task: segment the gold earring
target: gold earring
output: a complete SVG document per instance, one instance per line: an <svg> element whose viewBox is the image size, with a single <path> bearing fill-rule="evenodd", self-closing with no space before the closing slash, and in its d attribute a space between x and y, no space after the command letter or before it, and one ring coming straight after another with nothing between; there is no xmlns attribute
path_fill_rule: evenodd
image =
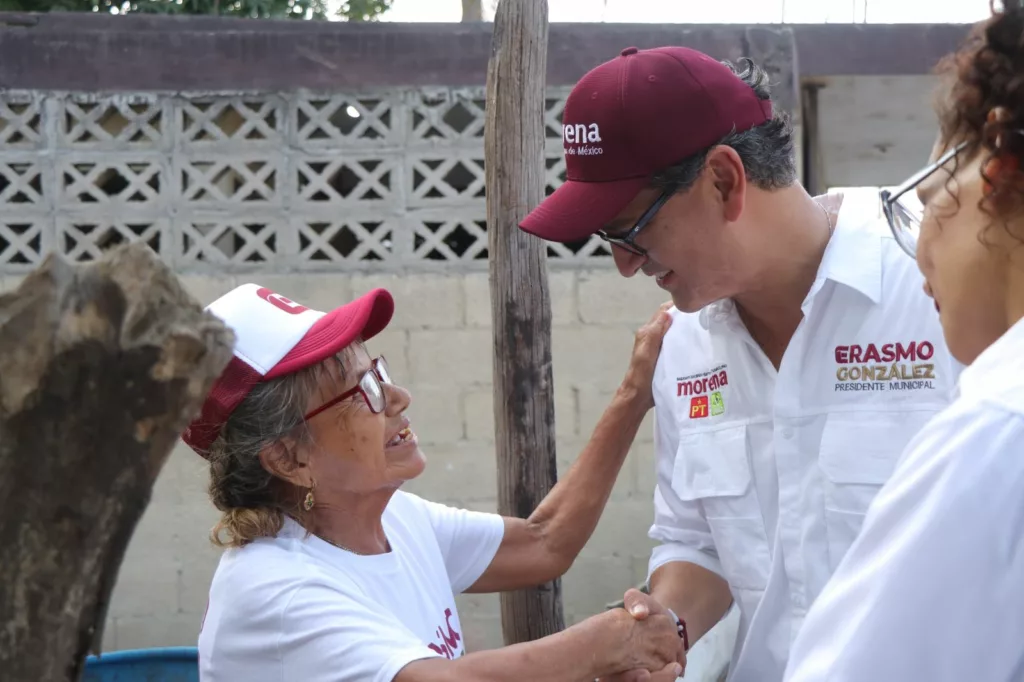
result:
<svg viewBox="0 0 1024 682"><path fill-rule="evenodd" d="M303 507L306 512L309 512L313 508L315 504L314 493L315 485L315 481L312 481L312 485L306 495L303 503Z"/></svg>

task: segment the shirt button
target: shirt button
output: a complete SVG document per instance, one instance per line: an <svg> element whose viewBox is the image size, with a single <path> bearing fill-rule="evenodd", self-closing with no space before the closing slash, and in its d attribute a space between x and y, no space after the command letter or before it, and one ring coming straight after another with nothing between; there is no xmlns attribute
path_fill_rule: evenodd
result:
<svg viewBox="0 0 1024 682"><path fill-rule="evenodd" d="M785 427L782 431L783 438L787 439L791 439L793 436L793 429L789 427Z"/></svg>

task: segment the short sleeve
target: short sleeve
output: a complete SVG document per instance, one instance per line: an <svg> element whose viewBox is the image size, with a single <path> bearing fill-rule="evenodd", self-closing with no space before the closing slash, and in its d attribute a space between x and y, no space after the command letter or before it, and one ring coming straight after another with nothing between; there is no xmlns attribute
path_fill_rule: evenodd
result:
<svg viewBox="0 0 1024 682"><path fill-rule="evenodd" d="M281 679L308 682L390 682L406 666L413 661L441 656L426 645L389 613L359 599L325 586L311 585L298 588L281 615L279 650L283 668Z"/></svg>
<svg viewBox="0 0 1024 682"><path fill-rule="evenodd" d="M424 508L433 527L450 581L453 593L458 594L472 586L484 573L496 555L504 535L504 519L500 515L456 508L411 496L413 500Z"/></svg>

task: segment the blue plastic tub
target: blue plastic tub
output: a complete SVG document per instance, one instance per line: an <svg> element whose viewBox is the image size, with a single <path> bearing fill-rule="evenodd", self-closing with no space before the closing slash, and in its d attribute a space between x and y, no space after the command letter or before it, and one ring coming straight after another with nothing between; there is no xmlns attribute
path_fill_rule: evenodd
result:
<svg viewBox="0 0 1024 682"><path fill-rule="evenodd" d="M80 682L198 682L198 652L196 647L169 647L118 651L87 657L83 676Z"/></svg>

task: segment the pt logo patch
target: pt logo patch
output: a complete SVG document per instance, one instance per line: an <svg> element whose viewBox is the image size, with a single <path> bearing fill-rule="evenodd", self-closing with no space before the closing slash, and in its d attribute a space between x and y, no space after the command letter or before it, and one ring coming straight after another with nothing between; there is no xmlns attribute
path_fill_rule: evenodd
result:
<svg viewBox="0 0 1024 682"><path fill-rule="evenodd" d="M690 419L709 417L709 396L697 396L690 399Z"/></svg>

